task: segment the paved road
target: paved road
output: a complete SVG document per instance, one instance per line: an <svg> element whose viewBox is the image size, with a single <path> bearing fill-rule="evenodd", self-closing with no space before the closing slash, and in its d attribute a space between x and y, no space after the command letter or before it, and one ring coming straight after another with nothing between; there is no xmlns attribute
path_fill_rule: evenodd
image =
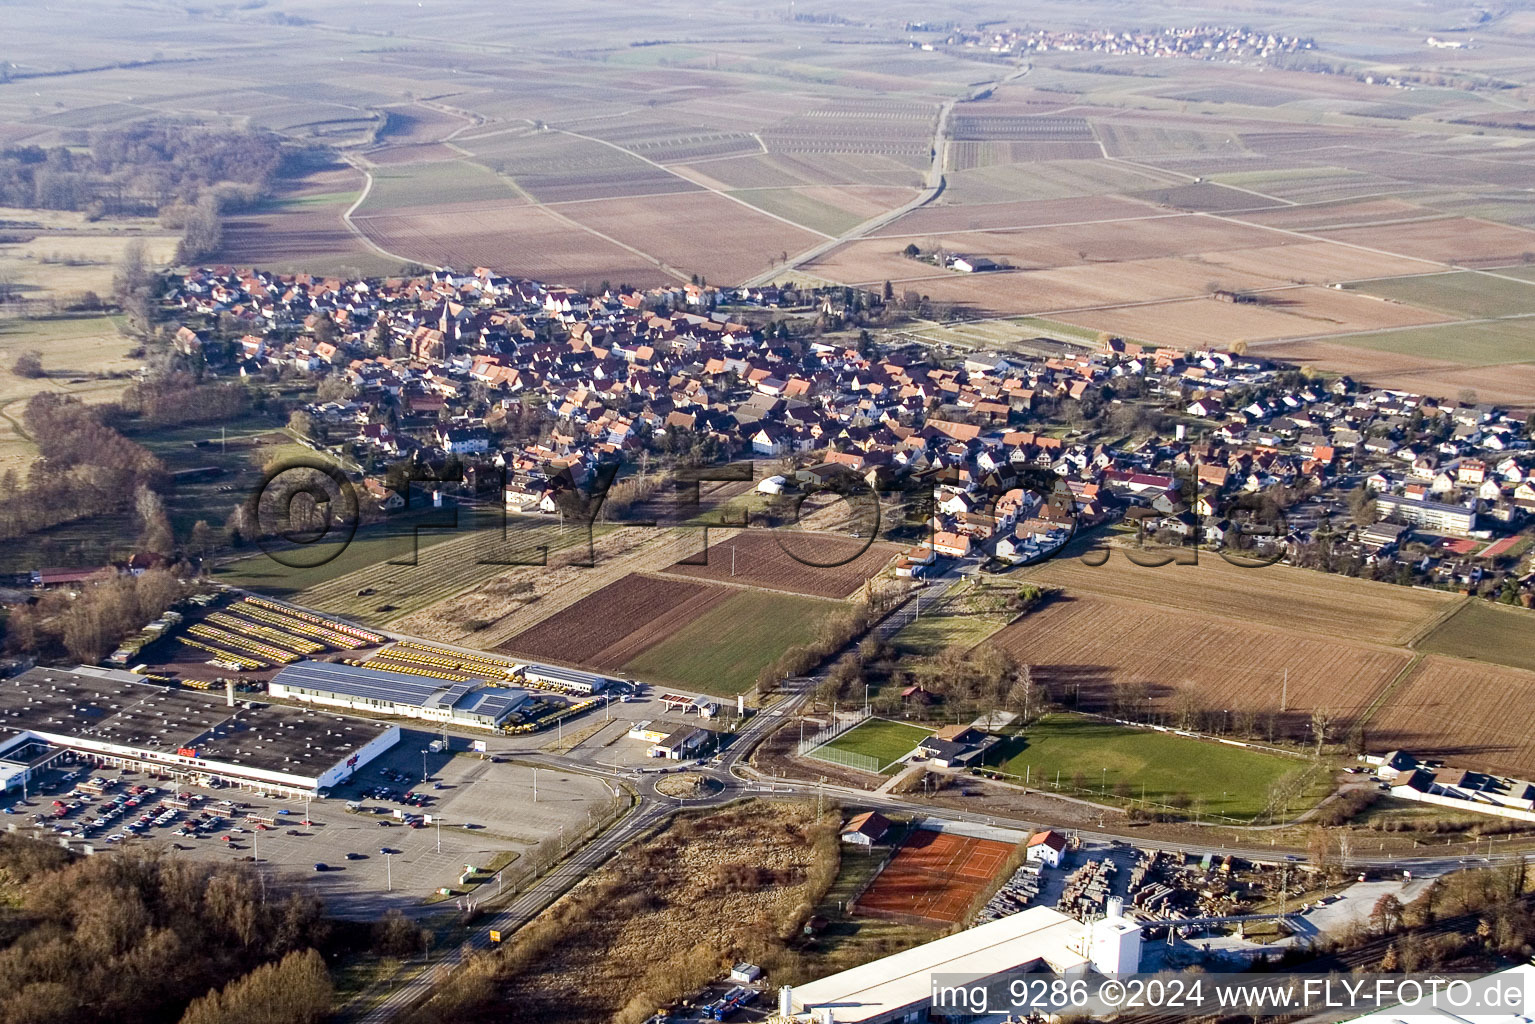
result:
<svg viewBox="0 0 1535 1024"><path fill-rule="evenodd" d="M546 763L550 768L622 779L637 795L636 805L624 818L564 860L506 906L479 919L468 942L474 950L488 947L491 929L507 934L520 928L598 868L617 851L682 808L713 806L756 794L835 796L849 803L920 817L936 824L955 823L1021 831L1032 823L1022 820L931 805L897 796L837 785L764 777L745 763L745 759L765 736L797 711L824 678L833 659L828 659L826 668L815 675L787 680L777 697L746 723L729 747L708 763L690 768L712 777L720 787L706 797L684 801L658 793L656 784L668 776L661 772L598 766L555 755L531 752L515 755L521 760ZM1289 856L1300 862L1306 858L1262 845L1152 843L1132 830L1122 832L1075 830L1084 841L1102 843L1125 842L1208 855L1230 854L1268 860ZM1415 858L1355 856L1350 861L1354 867L1392 867L1411 871L1420 878L1474 865L1504 863L1523 858L1519 853L1479 857ZM438 971L424 971L394 991L359 1019L364 1024L383 1024L427 996ZM924 604L937 600L968 573L951 570L916 592ZM886 640L915 617L915 609L909 601L880 624L875 633ZM436 965L457 966L462 957L461 947L448 952Z"/></svg>
<svg viewBox="0 0 1535 1024"><path fill-rule="evenodd" d="M907 203L862 222L840 235L829 239L790 257L788 261L777 265L743 282L741 286L754 287L766 284L848 242L868 236L904 215L937 199L947 186L943 170L946 164L948 145L948 123L957 100L948 100L940 109L931 146L932 155L923 190ZM1025 66L1014 69L985 85L973 89L968 100L1028 73L1030 68Z"/></svg>

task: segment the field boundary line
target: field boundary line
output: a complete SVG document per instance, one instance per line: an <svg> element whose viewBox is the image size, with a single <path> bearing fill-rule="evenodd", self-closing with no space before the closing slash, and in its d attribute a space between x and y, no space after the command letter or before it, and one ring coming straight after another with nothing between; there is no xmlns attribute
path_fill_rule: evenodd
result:
<svg viewBox="0 0 1535 1024"><path fill-rule="evenodd" d="M1445 608L1431 617L1404 638L1402 646L1410 650L1417 651L1419 644L1427 639L1442 626L1457 615L1470 604L1470 597L1462 597L1461 600L1445 602Z"/></svg>
<svg viewBox="0 0 1535 1024"><path fill-rule="evenodd" d="M364 186L354 201L340 216L345 227L366 246L381 256L405 263L413 263L418 261L387 250L378 244L353 221L353 216L370 195L374 184L374 177L371 170L361 165L357 156L344 153L343 158L349 166L363 174L365 178Z"/></svg>
<svg viewBox="0 0 1535 1024"><path fill-rule="evenodd" d="M548 130L598 143L638 159L664 172L669 176L696 185L701 189L723 197L738 205L791 226L829 240L835 239L835 237L755 206L724 191L707 186L672 171L665 165L612 142L579 132L551 126Z"/></svg>
<svg viewBox="0 0 1535 1024"><path fill-rule="evenodd" d="M1354 727L1363 730L1373 718L1406 683L1428 656L1426 653L1413 652L1413 657L1392 680L1388 682L1379 695L1365 709L1357 719Z"/></svg>

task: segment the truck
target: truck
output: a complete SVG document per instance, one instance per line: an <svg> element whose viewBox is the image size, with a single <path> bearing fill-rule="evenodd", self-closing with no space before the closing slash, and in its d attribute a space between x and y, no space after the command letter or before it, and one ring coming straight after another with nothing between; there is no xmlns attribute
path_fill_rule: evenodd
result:
<svg viewBox="0 0 1535 1024"><path fill-rule="evenodd" d="M704 1008L711 1020L723 1021L729 1018L734 1012L750 1003L756 998L758 993L754 990L740 986L735 986L726 992L722 997Z"/></svg>

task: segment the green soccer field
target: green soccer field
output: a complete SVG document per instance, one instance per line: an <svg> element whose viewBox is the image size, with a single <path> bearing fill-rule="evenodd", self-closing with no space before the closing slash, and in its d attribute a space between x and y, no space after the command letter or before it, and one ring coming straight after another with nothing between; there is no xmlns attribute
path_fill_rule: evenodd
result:
<svg viewBox="0 0 1535 1024"><path fill-rule="evenodd" d="M890 767L893 762L911 752L919 742L932 734L932 730L920 726L878 718L871 718L817 749L843 751L875 758L881 771Z"/></svg>
<svg viewBox="0 0 1535 1024"><path fill-rule="evenodd" d="M1250 820L1265 812L1274 783L1283 777L1310 769L1308 762L1254 750L1143 729L1123 727L1076 715L1049 715L1007 740L1000 769L1037 788L1060 791L1112 804L1183 805L1202 814ZM1320 800L1327 790L1326 772L1316 772L1317 780L1295 788L1302 794L1281 811L1280 817L1290 817Z"/></svg>

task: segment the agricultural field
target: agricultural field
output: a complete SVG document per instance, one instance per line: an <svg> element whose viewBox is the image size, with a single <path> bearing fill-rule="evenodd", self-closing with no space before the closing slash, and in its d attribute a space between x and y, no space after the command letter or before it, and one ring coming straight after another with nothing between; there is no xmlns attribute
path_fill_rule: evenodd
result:
<svg viewBox="0 0 1535 1024"><path fill-rule="evenodd" d="M897 545L880 542L870 542L841 535L808 533L786 530L746 530L713 544L697 558L707 564L676 563L666 570L670 574L824 598L846 598L856 593L869 578L879 575L900 550Z"/></svg>
<svg viewBox="0 0 1535 1024"><path fill-rule="evenodd" d="M1448 218L1436 220L1340 229L1320 233L1326 237L1355 245L1442 262L1484 267L1517 262L1535 252L1535 231L1468 218Z"/></svg>
<svg viewBox="0 0 1535 1024"><path fill-rule="evenodd" d="M936 203L914 209L876 231L870 237L912 237L958 232L1000 230L1048 225L1073 224L1085 221L1118 221L1171 215L1138 201L1112 196L1091 199L1025 200L979 205L953 205Z"/></svg>
<svg viewBox="0 0 1535 1024"><path fill-rule="evenodd" d="M1495 318L1535 313L1535 282L1506 276L1500 272L1453 271L1444 273L1356 282L1349 285L1350 289L1389 300L1431 309L1454 316L1470 318Z"/></svg>
<svg viewBox="0 0 1535 1024"><path fill-rule="evenodd" d="M1359 226L1379 222L1399 221L1417 218L1439 218L1441 214L1432 209L1398 199L1378 198L1284 206L1246 212L1239 218L1243 221L1281 229L1303 231Z"/></svg>
<svg viewBox="0 0 1535 1024"><path fill-rule="evenodd" d="M566 204L558 207L560 214L587 229L651 256L684 275L697 273L713 283L724 285L739 282L774 265L783 252L798 252L823 239L820 234L774 218L717 194L653 194L627 199Z"/></svg>
<svg viewBox="0 0 1535 1024"><path fill-rule="evenodd" d="M1057 699L1091 711L1110 711L1128 702L1135 713L1152 712L1165 722L1179 722L1189 709L1261 716L1273 715L1274 735L1304 739L1313 711L1324 710L1341 736L1412 660L1409 652L1340 639L1322 639L1294 627L1272 628L1208 613L1196 614L1177 608L1176 598L1149 604L1070 591L997 633L990 641L1033 668L1034 676Z"/></svg>
<svg viewBox="0 0 1535 1024"><path fill-rule="evenodd" d="M547 207L533 206L513 197L497 201L376 213L355 217L355 223L371 240L388 251L434 265L493 266L506 273L573 287L594 287L603 279L644 287L674 282L677 278L640 254L593 234Z"/></svg>
<svg viewBox="0 0 1535 1024"><path fill-rule="evenodd" d="M1434 655L1426 656L1367 723L1370 750L1407 749L1420 756L1443 758L1452 765L1508 774L1524 778L1535 777L1535 734L1524 725L1535 718L1535 672Z"/></svg>
<svg viewBox="0 0 1535 1024"><path fill-rule="evenodd" d="M377 168L372 175L372 186L357 213L358 218L419 207L512 200L518 193L493 171L478 164L459 161L441 165L413 165Z"/></svg>
<svg viewBox="0 0 1535 1024"><path fill-rule="evenodd" d="M19 209L0 207L0 229L4 229L0 246L0 278L17 297L45 308L54 303L67 304L89 290L104 298L111 295L113 277L125 249L135 240L143 246L145 258L150 263L169 263L174 254L179 237L161 227L155 219L131 217L88 220L79 212Z"/></svg>
<svg viewBox="0 0 1535 1024"><path fill-rule="evenodd" d="M1467 602L1416 645L1417 649L1425 652L1535 671L1535 611L1502 606L1478 600Z"/></svg>
<svg viewBox="0 0 1535 1024"><path fill-rule="evenodd" d="M556 203L634 197L683 192L698 192L700 186L616 145L565 130L505 132L484 137L465 135L458 141L488 167L514 181L518 188L539 202Z"/></svg>
<svg viewBox="0 0 1535 1024"><path fill-rule="evenodd" d="M1438 328L1348 336L1336 339L1264 344L1261 349L1263 356L1290 361L1327 373L1346 374L1380 387L1405 390L1453 401L1467 390L1475 392L1480 401L1500 402L1514 409L1529 409L1535 401L1535 364L1528 362L1503 362L1527 350L1524 338L1514 338L1511 350L1505 323L1471 324L1448 326L1442 334ZM1451 360L1468 341L1493 362L1468 365ZM1368 343L1380 338L1398 346L1411 341L1414 349L1437 352L1434 356L1410 355ZM1446 351L1418 343L1437 335L1450 350ZM1411 335L1423 333L1428 338L1414 339Z"/></svg>
<svg viewBox="0 0 1535 1024"><path fill-rule="evenodd" d="M1018 589L1015 584L988 581L985 576L975 576L953 584L938 601L923 602L918 596L918 617L898 631L891 641L901 652L919 655L933 655L951 647L968 649L983 641L1005 626L1016 615L1007 608L1008 597Z"/></svg>
<svg viewBox="0 0 1535 1024"><path fill-rule="evenodd" d="M1526 322L1516 320L1443 324L1412 328L1345 335L1327 340L1335 344L1412 360L1423 359L1453 366L1476 367L1535 360L1535 341ZM1379 360L1382 370L1391 368L1392 360Z"/></svg>
<svg viewBox="0 0 1535 1024"><path fill-rule="evenodd" d="M1134 167L1101 159L1067 159L1015 164L1001 164L952 172L946 195L953 204L985 204L1014 201L1023 196L1040 199L1056 199L1129 193L1179 183L1179 176L1147 167Z"/></svg>
<svg viewBox="0 0 1535 1024"><path fill-rule="evenodd" d="M762 670L789 648L812 639L829 611L837 607L822 600L741 589L623 666L628 675L658 683L669 683L697 692L728 697L749 690Z"/></svg>
<svg viewBox="0 0 1535 1024"><path fill-rule="evenodd" d="M895 762L908 754L934 731L917 725L877 718L871 718L818 748L809 756L816 756L820 750L839 751L872 758L878 763L878 771L884 772L891 769Z"/></svg>
<svg viewBox="0 0 1535 1024"><path fill-rule="evenodd" d="M1238 339L1260 341L1377 330L1443 322L1444 315L1410 306L1383 302L1351 293L1307 285L1264 293L1262 303L1220 303L1207 299L1180 300L1121 308L1061 313L1062 318L1082 326L1119 335L1128 334L1159 344L1190 348L1207 345L1226 346Z"/></svg>
<svg viewBox="0 0 1535 1024"><path fill-rule="evenodd" d="M99 314L83 314L32 318L0 317L0 472L10 468L22 473L37 453L24 434L21 418L27 399L43 390L72 395L88 402L114 401L130 381L128 374L142 363L128 354L139 344L119 331L116 319ZM18 355L31 351L41 352L44 378L19 377L11 371Z"/></svg>
<svg viewBox="0 0 1535 1024"><path fill-rule="evenodd" d="M828 236L841 234L862 222L909 201L917 194L913 190L849 186L845 187L811 187L768 189L748 189L732 191L730 195L772 215L791 221L808 229Z"/></svg>
<svg viewBox="0 0 1535 1024"><path fill-rule="evenodd" d="M1132 599L1197 618L1218 617L1235 619L1306 636L1327 636L1371 644L1399 646L1410 643L1451 611L1460 599L1445 593L1405 588L1281 565L1244 569L1202 552L1198 564L1147 568L1133 564L1119 551L1101 566L1088 565L1075 558L1057 558L1025 571L1032 582L1063 588L1066 595Z"/></svg>
<svg viewBox="0 0 1535 1024"><path fill-rule="evenodd" d="M533 659L585 665L603 671L616 671L730 596L727 590L712 585L657 576L632 574L582 599L509 640L500 649Z"/></svg>
<svg viewBox="0 0 1535 1024"><path fill-rule="evenodd" d="M283 182L279 196L257 207L233 213L225 218L222 247L216 257L237 266L257 266L285 272L308 271L318 273L392 273L399 269L400 261L380 255L347 226L341 217L361 193L365 180L363 173L339 162L307 171Z"/></svg>
<svg viewBox="0 0 1535 1024"><path fill-rule="evenodd" d="M1035 788L1074 793L1102 802L1197 806L1202 814L1250 820L1270 809L1270 790L1281 777L1307 770L1304 762L1288 757L1146 729L1129 728L1078 715L1049 714L1007 738L999 769ZM1272 809L1281 820L1314 805L1329 790L1324 772L1314 783L1301 789L1292 805Z"/></svg>

